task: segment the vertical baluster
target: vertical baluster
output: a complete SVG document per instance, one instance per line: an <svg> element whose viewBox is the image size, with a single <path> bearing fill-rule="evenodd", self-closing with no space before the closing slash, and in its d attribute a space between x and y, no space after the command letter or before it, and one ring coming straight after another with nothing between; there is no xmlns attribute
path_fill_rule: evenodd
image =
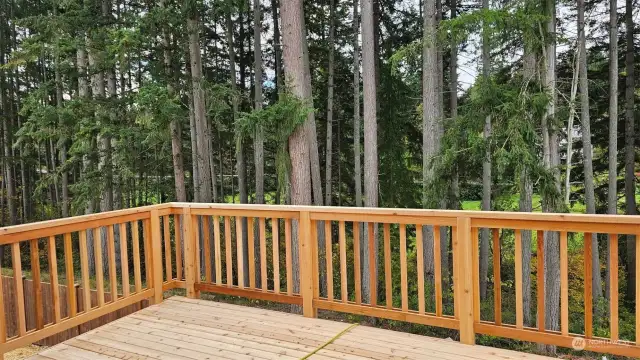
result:
<svg viewBox="0 0 640 360"><path fill-rule="evenodd" d="M274 279L274 292L278 295L280 292L280 280L279 245L279 218L272 218L272 256Z"/></svg>
<svg viewBox="0 0 640 360"><path fill-rule="evenodd" d="M123 297L128 297L130 292L129 277L128 257L127 240L127 228L126 223L120 223L120 237L121 267L121 271L122 287Z"/></svg>
<svg viewBox="0 0 640 360"><path fill-rule="evenodd" d="M202 279L201 255L202 248L201 250L200 238L201 240L200 224L203 218L203 217L196 215L192 216L193 225L194 249L195 259L194 257L195 283L200 283Z"/></svg>
<svg viewBox="0 0 640 360"><path fill-rule="evenodd" d="M59 290L56 247L55 244L55 236L50 236L48 239L48 257L50 280L52 295L52 302L54 323L59 323L61 319L60 299ZM1 279L0 281L0 287L2 286Z"/></svg>
<svg viewBox="0 0 640 360"><path fill-rule="evenodd" d="M183 279L183 262L182 258L183 250L182 252L183 246L183 238L181 229L183 225L181 219L181 215L174 214L174 226L176 257L176 277L179 282Z"/></svg>
<svg viewBox="0 0 640 360"><path fill-rule="evenodd" d="M20 251L20 244L17 242L11 244L12 254L13 272L16 295L15 298L17 309L17 317L18 335L23 337L26 333L26 323L24 295L21 260Z"/></svg>
<svg viewBox="0 0 640 360"><path fill-rule="evenodd" d="M165 273L166 281L168 282L172 280L172 254L170 240L170 228L169 215L165 215L163 218L163 231L164 241L165 263ZM160 259L157 260L160 261Z"/></svg>
<svg viewBox="0 0 640 360"><path fill-rule="evenodd" d="M75 316L77 312L76 287L75 288L73 254L71 233L64 233L64 244L65 266L65 273L67 289L68 313L69 319Z"/></svg>
<svg viewBox="0 0 640 360"><path fill-rule="evenodd" d="M334 297L333 278L333 266L332 259L333 261L332 246L331 221L324 221L325 231L325 255L326 267L327 297L329 301L333 301Z"/></svg>
<svg viewBox="0 0 640 360"><path fill-rule="evenodd" d="M183 209L183 235L182 237L184 241L184 266L185 280L186 294L188 298L197 298L197 292L195 288L196 281L196 274L195 267L197 255L195 251L195 245L197 241L195 234L195 230L198 225L197 216L191 214L191 210L188 206Z"/></svg>
<svg viewBox="0 0 640 360"><path fill-rule="evenodd" d="M538 231L537 234L537 302L537 319L538 327L539 331L544 332L545 330L545 304L544 289L545 285L544 276L544 231ZM526 277L530 274L525 274Z"/></svg>
<svg viewBox="0 0 640 360"><path fill-rule="evenodd" d="M111 301L114 302L118 299L118 293L116 267L115 239L114 232L114 225L111 225L106 228L108 232L108 244L107 242L108 249L109 271L109 276L111 296Z"/></svg>
<svg viewBox="0 0 640 360"><path fill-rule="evenodd" d="M408 312L408 287L407 264L406 235L406 224L399 224L400 246L400 257L401 279L401 301L402 311Z"/></svg>
<svg viewBox="0 0 640 360"><path fill-rule="evenodd" d="M474 274L479 274L479 232L478 228L471 228L472 262L473 270ZM473 298L474 320L476 323L480 321L480 295L479 276L477 275L473 277L473 291L474 295Z"/></svg>
<svg viewBox="0 0 640 360"><path fill-rule="evenodd" d="M567 232L564 231L560 233L560 274L561 296L561 331L562 335L567 336L569 335L569 299L568 295L569 291L568 276L568 237Z"/></svg>
<svg viewBox="0 0 640 360"><path fill-rule="evenodd" d="M585 319L585 337L588 338L592 337L593 333L592 326L593 326L592 317L593 310L592 295L592 282L593 272L591 260L592 254L592 245L593 233L585 233L584 236L584 297Z"/></svg>
<svg viewBox="0 0 640 360"><path fill-rule="evenodd" d="M346 235L345 222L340 220L339 225L339 241L340 259L340 263L341 271L340 269L341 281L341 299L343 303L347 303L348 299L347 276L347 267L346 244Z"/></svg>
<svg viewBox="0 0 640 360"><path fill-rule="evenodd" d="M103 269L102 248L102 244L101 237L100 228L94 228L93 231L94 249L96 281L98 303L98 307L102 307L104 304L104 278Z"/></svg>
<svg viewBox="0 0 640 360"><path fill-rule="evenodd" d="M353 240L354 262L354 284L355 300L356 304L361 305L361 273L360 250L360 222L353 222Z"/></svg>
<svg viewBox="0 0 640 360"><path fill-rule="evenodd" d="M134 271L134 287L136 293L140 293L142 288L141 273L140 255L139 242L139 224L137 220L132 222L133 227L132 232L132 247Z"/></svg>
<svg viewBox="0 0 640 360"><path fill-rule="evenodd" d="M87 245L88 240L86 235L88 231L82 230L79 232L80 236L79 244L81 264L82 280L83 293L84 307L84 312L86 313L91 310L91 294L89 274L88 259L88 254Z"/></svg>
<svg viewBox="0 0 640 360"><path fill-rule="evenodd" d="M609 237L610 280L610 287L609 291L610 297L610 324L611 340L619 340L619 335L618 300L618 234L610 234Z"/></svg>
<svg viewBox="0 0 640 360"><path fill-rule="evenodd" d="M268 288L267 275L268 275L267 271L266 242L266 219L262 217L259 220L259 230L260 252L261 279L261 288L263 292L266 292Z"/></svg>
<svg viewBox="0 0 640 360"><path fill-rule="evenodd" d="M494 294L494 317L496 325L502 325L501 310L502 306L501 305L502 301L501 294L501 275L500 270L501 264L501 247L499 229L494 227L492 236L493 244L493 258Z"/></svg>
<svg viewBox="0 0 640 360"><path fill-rule="evenodd" d="M220 220L219 216L214 216L214 241L215 261L216 283L218 285L222 285L222 269L221 246Z"/></svg>
<svg viewBox="0 0 640 360"><path fill-rule="evenodd" d="M236 245L237 249L236 253L237 259L237 268L238 288L243 289L245 284L244 283L243 251L242 228L242 221L240 217L236 217L235 225L236 229Z"/></svg>
<svg viewBox="0 0 640 360"><path fill-rule="evenodd" d="M377 277L376 271L375 244L374 223L368 223L368 234L369 256L370 296L370 303L373 307L377 305Z"/></svg>
<svg viewBox="0 0 640 360"><path fill-rule="evenodd" d="M417 266L418 290L418 305L420 314L425 314L425 303L424 280L424 270L423 247L423 232L422 225L418 224L416 226L416 250Z"/></svg>
<svg viewBox="0 0 640 360"><path fill-rule="evenodd" d="M522 269L522 234L521 230L515 230L515 275L516 309L516 329L523 329L523 291L522 280L523 276ZM479 294L476 294L475 297L479 297Z"/></svg>
<svg viewBox="0 0 640 360"><path fill-rule="evenodd" d="M156 209L150 211L149 227L146 228L151 232L146 232L146 239L145 243L147 243L151 262L147 266L147 268L151 268L151 279L147 279L152 286L147 286L154 289L154 296L151 301L152 304L158 304L162 302L163 298L163 286L162 251L162 246L161 217L158 210Z"/></svg>
<svg viewBox="0 0 640 360"><path fill-rule="evenodd" d="M231 220L229 216L224 216L225 238L226 265L227 272L226 273L226 283L228 287L233 286L233 268L232 249L231 226Z"/></svg>
<svg viewBox="0 0 640 360"><path fill-rule="evenodd" d="M4 301L3 280L3 279L0 273L0 312L3 316L0 316L0 345L6 343L7 334L6 325L6 317ZM4 360L1 354L0 355L0 359Z"/></svg>
<svg viewBox="0 0 640 360"><path fill-rule="evenodd" d="M434 232L433 246L434 254L434 268L435 300L436 316L442 316L442 271L441 266L442 262L441 257L441 252L440 233L441 229L440 226L435 226L434 224L433 228ZM405 252L406 255L406 249Z"/></svg>
<svg viewBox="0 0 640 360"><path fill-rule="evenodd" d="M143 219L143 247L145 263L145 273L147 285L146 288L150 289L154 286L153 271L153 259L152 255L153 247L152 241L153 237L150 231L150 219ZM159 239L159 233L158 236Z"/></svg>
<svg viewBox="0 0 640 360"><path fill-rule="evenodd" d="M393 305L392 288L392 278L391 257L390 234L390 223L384 223L383 226L384 255L384 261L385 283L385 287L386 309L392 309Z"/></svg>
<svg viewBox="0 0 640 360"><path fill-rule="evenodd" d="M248 254L249 260L248 259L249 276L249 286L251 289L255 289L256 285L255 252L255 240L254 227L255 222L253 217L247 218L248 244Z"/></svg>
<svg viewBox="0 0 640 360"><path fill-rule="evenodd" d="M34 309L36 325L36 329L41 330L44 326L44 316L42 295L40 263L39 258L39 252L38 239L34 239L30 241L30 245L31 265L34 296Z"/></svg>
<svg viewBox="0 0 640 360"><path fill-rule="evenodd" d="M320 267L319 254L319 245L317 245L318 233L318 222L315 220L310 220L310 239L314 239L312 244L316 244L311 249L311 272L307 272L307 274L311 274L312 286L312 295L314 299L319 298L320 292L320 282L319 271ZM301 263L305 263L302 256L302 250L300 250L300 259ZM300 271L301 276L303 276L302 269ZM300 232L302 235L302 228Z"/></svg>
<svg viewBox="0 0 640 360"><path fill-rule="evenodd" d="M640 245L638 240L640 239L640 232L635 235L635 246L636 264L635 268L636 276L636 280L635 289L640 289ZM636 301L635 307L636 317L636 327L635 325L636 333L636 344L640 346L640 301Z"/></svg>
<svg viewBox="0 0 640 360"><path fill-rule="evenodd" d="M292 263L291 237L292 229L292 224L291 219L285 219L285 253L286 269L287 291L287 295L293 295L293 286Z"/></svg>
<svg viewBox="0 0 640 360"><path fill-rule="evenodd" d="M210 216L202 216L201 218L203 225L203 231L202 238L203 236L204 257L205 279L205 283L211 283L212 279L211 252L210 226Z"/></svg>

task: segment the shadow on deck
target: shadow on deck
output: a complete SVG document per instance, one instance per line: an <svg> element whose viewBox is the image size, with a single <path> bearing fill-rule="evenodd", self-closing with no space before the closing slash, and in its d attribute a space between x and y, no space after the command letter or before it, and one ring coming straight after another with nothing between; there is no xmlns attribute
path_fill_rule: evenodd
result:
<svg viewBox="0 0 640 360"><path fill-rule="evenodd" d="M428 337L363 326L359 326L333 321L309 318L287 313L202 300L196 300L175 296L157 304L43 351L30 359L216 359L434 359L547 359L541 356L480 346L465 345L455 341Z"/></svg>

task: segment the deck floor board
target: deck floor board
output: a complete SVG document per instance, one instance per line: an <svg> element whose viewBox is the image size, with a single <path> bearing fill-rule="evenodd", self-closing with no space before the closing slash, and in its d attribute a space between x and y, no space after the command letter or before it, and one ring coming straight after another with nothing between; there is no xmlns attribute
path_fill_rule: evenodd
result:
<svg viewBox="0 0 640 360"><path fill-rule="evenodd" d="M174 296L157 305L149 307L45 350L30 358L34 360L57 359L82 360L92 359L103 360L117 359L136 360L238 359L300 359L313 353L309 358L314 360L415 359L458 360L501 359L549 359L541 356L481 346L464 345L452 340L435 338L363 326L353 327L329 344L317 351L321 347L352 324L320 319L309 319L298 315L269 310Z"/></svg>

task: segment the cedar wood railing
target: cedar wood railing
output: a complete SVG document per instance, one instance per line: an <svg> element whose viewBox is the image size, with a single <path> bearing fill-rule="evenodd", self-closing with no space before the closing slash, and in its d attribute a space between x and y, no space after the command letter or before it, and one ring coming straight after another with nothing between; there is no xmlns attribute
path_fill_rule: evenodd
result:
<svg viewBox="0 0 640 360"><path fill-rule="evenodd" d="M586 350L640 357L640 307L636 306L636 340L619 340L618 295L618 271L610 271L610 338L594 337L592 324L593 306L591 299L591 239L594 233L612 234L609 248L611 269L618 269L618 234L640 235L640 216L624 216L362 208L171 203L0 228L0 245L9 245L16 290L17 318L18 334L7 334L2 289L0 285L0 355L145 299L160 303L164 290L184 287L189 298L199 297L200 292L211 292L301 305L305 317L316 317L318 309L365 315L459 330L461 343L473 344L477 333L567 347L582 345ZM544 239L543 231L558 232L560 241L560 332L545 329L544 273L536 270L537 298L531 300L537 311L537 327L525 327L523 319L522 231L537 230L537 239ZM494 318L488 322L480 317L478 233L480 228L489 228L492 235L494 283L500 284L501 232L515 232L515 324L502 322L501 286L493 288ZM81 312L77 308L74 287L69 287L69 316L61 319L59 294L53 290L54 322L43 324L42 293L35 291L35 309L25 309L21 280L23 272L21 250L29 250L34 289L40 289L40 248L45 249L51 283L56 290L59 276L55 248L63 247L66 284L79 282L86 302ZM421 240L424 225L430 225L437 240L444 231L451 238L452 262L453 310L443 307L443 276L446 288L449 283L442 265L440 241L433 241L433 308L426 309L423 242L415 241L415 259L408 265L407 232ZM584 233L584 293L585 325L583 334L569 333L568 233ZM384 275L385 303L379 304L377 273L369 270L370 302L363 301L361 268L367 262L372 271L375 263ZM360 259L361 239L373 247L374 231L381 223L383 252L370 252L368 259ZM106 239L106 270L102 261L95 261L95 269L90 272L88 246L93 234L95 260L103 258L101 239ZM393 293L394 285L392 258L398 259L400 266L400 295ZM339 266L333 265L332 225L337 225ZM235 225L247 220L248 259L243 259L242 227ZM24 311L35 311L36 329L26 329ZM636 288L640 288L640 246L636 246ZM318 226L324 226L326 241L324 250L318 248ZM543 268L543 240L537 242L537 268ZM326 294L320 295L320 270L324 267L327 280ZM93 303L87 295L94 287L98 292L98 301ZM104 300L105 289L115 295L109 303ZM409 302L409 292L417 295L417 304ZM335 295L333 280L339 278L339 291ZM294 261L301 264L299 273L294 273ZM74 259L79 259L80 270L74 269ZM283 275L280 268L283 254L285 267ZM296 229L299 241L292 241ZM133 282L130 273L129 266L133 266ZM72 248L77 238L78 249Z"/></svg>

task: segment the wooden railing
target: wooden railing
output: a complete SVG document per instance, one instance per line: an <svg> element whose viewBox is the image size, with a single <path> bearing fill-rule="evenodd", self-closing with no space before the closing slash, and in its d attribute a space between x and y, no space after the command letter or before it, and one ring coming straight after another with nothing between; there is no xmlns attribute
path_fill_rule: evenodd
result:
<svg viewBox="0 0 640 360"><path fill-rule="evenodd" d="M620 339L618 305L618 271L610 271L609 338L595 337L593 330L591 239L597 233L610 235L609 257L611 269L618 269L618 235L640 235L640 217L624 216L358 208L170 203L165 204L23 225L0 229L0 245L10 247L14 279L21 279L23 261L27 258L34 282L40 281L40 252L44 249L51 284L57 284L59 276L58 262L64 263L64 277L67 285L79 281L82 292L99 291L97 304L87 300L81 310L75 307L75 293L68 294L71 310L65 319L56 310L51 324L39 322L35 329L25 329L25 311L43 312L37 291L34 309L24 309L19 283L15 302L19 331L15 334L6 334L4 304L0 303L0 354L78 325L147 298L159 304L165 290L184 288L188 297L197 298L202 291L300 305L305 316L315 317L319 309L371 316L459 330L461 343L473 344L477 333L565 347L636 357L640 356L640 307L636 306L635 339ZM524 325L523 280L522 265L522 231L531 231L535 240L536 269L544 268L545 255L560 263L560 330L551 330L545 323L545 276L543 271L535 271L536 298L531 301L536 310L536 327ZM578 334L569 333L569 260L568 239L571 234L584 234L584 331ZM493 314L492 319L482 319L479 278L479 232L488 228L493 258ZM514 238L515 321L508 323L503 319L501 245L505 234ZM559 244L557 250L545 251L545 233L550 240L555 235ZM118 295L108 302L104 301L104 289ZM640 264L636 263L636 288L640 288ZM64 259L56 259L56 248L64 248ZM88 248L91 240L95 261L90 262ZM636 261L640 263L640 245L636 246ZM106 254L103 261L102 246L106 240ZM441 251L450 242L452 251ZM58 308L56 297L53 293L54 310Z"/></svg>

